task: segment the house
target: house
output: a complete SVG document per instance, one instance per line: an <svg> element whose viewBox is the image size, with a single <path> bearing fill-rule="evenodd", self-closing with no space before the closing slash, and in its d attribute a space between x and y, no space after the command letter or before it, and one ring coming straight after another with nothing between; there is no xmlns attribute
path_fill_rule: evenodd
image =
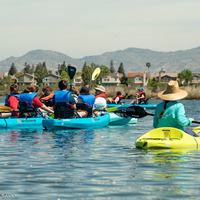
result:
<svg viewBox="0 0 200 200"><path fill-rule="evenodd" d="M74 77L74 83L73 81L74 85L78 85L76 86L80 85L84 85L83 84L82 76L80 75L78 75Z"/></svg>
<svg viewBox="0 0 200 200"><path fill-rule="evenodd" d="M111 73L113 74L109 74L102 77L102 85L118 85L122 82L120 80L123 75L119 73L115 74Z"/></svg>
<svg viewBox="0 0 200 200"><path fill-rule="evenodd" d="M128 73L127 77L129 81L130 80L133 84L134 86L139 87L143 87L147 85L149 77L149 73Z"/></svg>
<svg viewBox="0 0 200 200"><path fill-rule="evenodd" d="M51 73L49 74L44 77L43 77L42 81L43 85L52 85L56 84L61 77L58 75Z"/></svg>
<svg viewBox="0 0 200 200"><path fill-rule="evenodd" d="M23 74L17 77L18 81L18 84L21 85L36 85L37 83L36 78L37 80L37 77L33 75L26 73Z"/></svg>
<svg viewBox="0 0 200 200"><path fill-rule="evenodd" d="M167 73L159 71L161 72L157 73L156 73L155 77L157 82L163 83L167 83L172 80L177 81L178 79L178 73Z"/></svg>
<svg viewBox="0 0 200 200"><path fill-rule="evenodd" d="M4 78L2 77L8 76L8 72L3 72L5 73L0 73L0 80Z"/></svg>
<svg viewBox="0 0 200 200"><path fill-rule="evenodd" d="M193 72L192 75L193 79L191 83L194 84L199 84L200 82L200 73L198 72Z"/></svg>

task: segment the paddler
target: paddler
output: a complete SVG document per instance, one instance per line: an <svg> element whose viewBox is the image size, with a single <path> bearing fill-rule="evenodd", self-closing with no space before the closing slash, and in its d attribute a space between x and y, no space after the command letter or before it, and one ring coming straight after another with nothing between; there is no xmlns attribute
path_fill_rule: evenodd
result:
<svg viewBox="0 0 200 200"><path fill-rule="evenodd" d="M194 119L193 118L189 118L185 116L185 112L184 105L176 100L180 100L183 99L189 94L185 91L180 89L177 81L170 81L167 86L167 89L158 93L158 97L164 101L156 106L155 113L153 123L154 128L165 127L172 127L180 129L184 131L184 127L187 127L191 125L192 121L194 121Z"/></svg>
<svg viewBox="0 0 200 200"><path fill-rule="evenodd" d="M54 111L50 108L49 108L44 104L40 101L36 93L37 91L37 87L33 86L29 86L20 94L19 101L19 110L20 112L19 117L22 118L24 117L29 118L37 116L37 114L41 113L42 116L42 113L37 109L41 108L46 111L50 113L54 113Z"/></svg>
<svg viewBox="0 0 200 200"><path fill-rule="evenodd" d="M5 101L5 106L9 106L10 107L14 110L18 110L19 98L19 86L15 83L14 83L10 85L10 94L7 95ZM12 113L13 114L9 113L1 113L1 117L6 117L11 116L18 117L19 115L19 113L18 112L14 113L16 112Z"/></svg>
<svg viewBox="0 0 200 200"><path fill-rule="evenodd" d="M93 107L95 100L95 96L89 92L89 88L85 86L83 86L80 91L80 95L78 97L76 105L77 109L78 112L82 111L86 111L87 113L87 117L92 117L93 113Z"/></svg>
<svg viewBox="0 0 200 200"><path fill-rule="evenodd" d="M98 115L98 110L103 110L105 110L107 106L106 98L108 95L105 91L105 87L104 87L101 85L100 85L96 87L95 90L95 97L94 110L97 110L95 113L95 115Z"/></svg>
<svg viewBox="0 0 200 200"><path fill-rule="evenodd" d="M52 101L54 94L53 92L52 94L53 89L48 85L47 86L43 86L42 91L43 93L40 98L39 98L42 103L49 107L53 106L52 105Z"/></svg>
<svg viewBox="0 0 200 200"><path fill-rule="evenodd" d="M123 98L122 93L121 95L121 91L118 91L116 94L116 95L113 100L112 103L116 104L120 104L120 103Z"/></svg>

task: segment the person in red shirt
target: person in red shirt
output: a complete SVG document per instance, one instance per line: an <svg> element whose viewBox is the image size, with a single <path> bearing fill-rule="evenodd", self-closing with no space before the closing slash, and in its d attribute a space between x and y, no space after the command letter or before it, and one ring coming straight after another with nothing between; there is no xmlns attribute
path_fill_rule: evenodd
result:
<svg viewBox="0 0 200 200"><path fill-rule="evenodd" d="M40 113L40 110L37 109L41 108L46 111L50 113L54 113L54 111L50 108L48 107L40 101L36 93L36 87L34 86L28 86L20 95L19 99L19 103L20 107L19 106L20 113L19 117L33 117ZM32 111L31 109L32 107Z"/></svg>
<svg viewBox="0 0 200 200"><path fill-rule="evenodd" d="M10 107L14 110L18 110L19 98L19 86L16 84L14 83L10 85L10 94L7 95L5 101L5 106L9 106ZM12 113L13 114L9 113L2 113L1 116L4 117L11 116L18 117L19 115L19 113L18 112L14 113L16 112Z"/></svg>

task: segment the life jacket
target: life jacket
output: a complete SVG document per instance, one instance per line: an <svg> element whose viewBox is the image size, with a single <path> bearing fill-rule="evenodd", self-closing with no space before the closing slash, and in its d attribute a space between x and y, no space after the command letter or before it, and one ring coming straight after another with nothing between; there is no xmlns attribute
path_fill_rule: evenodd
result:
<svg viewBox="0 0 200 200"><path fill-rule="evenodd" d="M118 96L119 98L119 99L117 103L118 105L123 98L123 96L121 95L116 95L114 98L113 103L115 103L115 100Z"/></svg>
<svg viewBox="0 0 200 200"><path fill-rule="evenodd" d="M79 98L82 99L83 103L77 103L76 105L77 109L82 110L86 110L88 113L87 117L92 117L93 107L95 100L95 96L91 94L89 95L79 95L78 99Z"/></svg>
<svg viewBox="0 0 200 200"><path fill-rule="evenodd" d="M138 104L147 104L148 100L148 98L146 98L146 95L144 91L140 91L138 95L138 97L141 97L143 94L144 96L145 97L138 100Z"/></svg>
<svg viewBox="0 0 200 200"><path fill-rule="evenodd" d="M74 106L69 103L69 99L71 94L71 92L67 90L65 91L58 90L60 91L55 91L55 96L54 94L55 101L55 105L53 106L54 110L54 118L56 119L61 118L59 119L74 118L75 116L75 111Z"/></svg>
<svg viewBox="0 0 200 200"><path fill-rule="evenodd" d="M47 106L51 107L52 106L52 102L54 94L49 94L51 95L41 97L40 100L41 102Z"/></svg>
<svg viewBox="0 0 200 200"><path fill-rule="evenodd" d="M19 99L19 108L20 114L19 112L19 117L22 118L26 117L27 118L31 118L37 116L38 112L37 108L34 108L33 104L33 100L37 95L37 94L33 92L31 93L21 93Z"/></svg>
<svg viewBox="0 0 200 200"><path fill-rule="evenodd" d="M99 97L105 98L109 95L107 93L103 93L101 94L100 94L96 96L95 95L95 99Z"/></svg>
<svg viewBox="0 0 200 200"><path fill-rule="evenodd" d="M5 102L5 106L8 106L8 102L7 104L9 98L12 96L16 97L19 101L19 96L21 95L17 94L8 94L6 97Z"/></svg>

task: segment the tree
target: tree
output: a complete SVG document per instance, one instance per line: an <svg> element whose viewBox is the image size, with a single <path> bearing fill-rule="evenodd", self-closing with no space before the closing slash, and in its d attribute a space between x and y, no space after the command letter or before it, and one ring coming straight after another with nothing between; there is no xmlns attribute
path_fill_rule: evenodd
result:
<svg viewBox="0 0 200 200"><path fill-rule="evenodd" d="M9 70L8 74L12 76L13 75L17 73L17 71L16 67L14 63L13 62Z"/></svg>
<svg viewBox="0 0 200 200"><path fill-rule="evenodd" d="M147 62L146 65L148 68L148 72L149 74L149 69L151 65L151 63L149 62Z"/></svg>
<svg viewBox="0 0 200 200"><path fill-rule="evenodd" d="M123 63L120 63L120 65L118 69L118 73L124 74L122 75L125 76L125 71L123 65Z"/></svg>
<svg viewBox="0 0 200 200"><path fill-rule="evenodd" d="M32 74L33 73L31 69L32 69L30 65L31 64L28 64L24 63L26 64L23 70L24 73L27 73Z"/></svg>
<svg viewBox="0 0 200 200"><path fill-rule="evenodd" d="M81 76L84 83L84 85L86 85L90 82L92 75L93 70L92 67L86 65L83 67L84 71L83 70Z"/></svg>
<svg viewBox="0 0 200 200"><path fill-rule="evenodd" d="M63 72L62 70L60 77L61 75L61 79L64 79L70 81L70 78L68 74L64 69Z"/></svg>
<svg viewBox="0 0 200 200"><path fill-rule="evenodd" d="M113 60L111 60L110 63L110 72L113 73L115 72L114 63L113 65Z"/></svg>
<svg viewBox="0 0 200 200"><path fill-rule="evenodd" d="M46 64L44 61L41 65L41 63L37 64L36 69L34 75L37 76L37 83L38 85L42 83L42 78L48 74L48 70L47 69Z"/></svg>
<svg viewBox="0 0 200 200"><path fill-rule="evenodd" d="M65 63L65 60L63 63L58 65L58 73L57 74L61 75L61 73L63 70L67 71L67 67ZM68 63L68 65L69 65L69 64Z"/></svg>
<svg viewBox="0 0 200 200"><path fill-rule="evenodd" d="M193 80L192 73L189 69L185 69L179 73L178 74L178 78L179 78L181 83L185 82L184 83L185 85L189 85L187 84Z"/></svg>

